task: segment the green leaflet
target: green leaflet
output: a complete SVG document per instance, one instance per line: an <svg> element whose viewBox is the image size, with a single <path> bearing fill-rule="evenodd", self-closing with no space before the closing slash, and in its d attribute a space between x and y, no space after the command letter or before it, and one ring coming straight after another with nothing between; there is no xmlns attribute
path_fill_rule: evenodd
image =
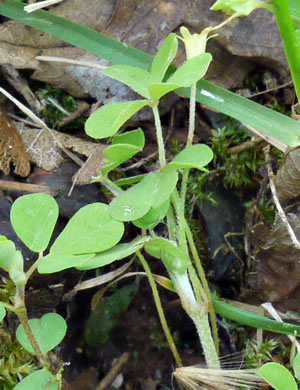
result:
<svg viewBox="0 0 300 390"><path fill-rule="evenodd" d="M54 198L46 194L41 193L37 194L25 195L17 199L14 203L11 210L11 222L15 231L18 236L25 244L28 248L34 252L41 252L47 248L57 220L59 212L58 206Z"/></svg>
<svg viewBox="0 0 300 390"><path fill-rule="evenodd" d="M55 313L49 313L44 315L41 319L33 319L29 320L29 324L35 337L38 344L43 354L47 353L53 349L62 341L65 336L67 328L67 325L63 317ZM18 340L24 348L33 354L35 353L22 325L19 325L16 332L16 336Z"/></svg>
<svg viewBox="0 0 300 390"><path fill-rule="evenodd" d="M92 203L81 208L70 220L62 232L55 241L50 250L50 254L68 254L73 255L94 253L103 251L109 249L119 242L124 232L124 226L122 222L112 219L109 213L109 208L106 204L100 203Z"/></svg>

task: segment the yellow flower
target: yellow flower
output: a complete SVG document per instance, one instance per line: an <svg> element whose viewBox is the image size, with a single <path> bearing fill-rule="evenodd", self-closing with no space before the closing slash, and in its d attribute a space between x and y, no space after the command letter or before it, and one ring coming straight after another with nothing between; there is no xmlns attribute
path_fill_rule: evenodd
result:
<svg viewBox="0 0 300 390"><path fill-rule="evenodd" d="M189 31L186 27L181 27L180 30L182 37L178 36L178 38L182 40L184 42L186 53L187 59L194 57L203 53L205 53L206 47L207 40L211 38L212 37L208 37L208 35L213 28L209 27L205 29L199 34L196 33L192 34Z"/></svg>

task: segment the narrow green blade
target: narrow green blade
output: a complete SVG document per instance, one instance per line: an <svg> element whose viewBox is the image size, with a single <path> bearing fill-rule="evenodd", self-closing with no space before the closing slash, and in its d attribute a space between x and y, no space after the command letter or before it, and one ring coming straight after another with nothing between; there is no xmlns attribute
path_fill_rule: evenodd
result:
<svg viewBox="0 0 300 390"><path fill-rule="evenodd" d="M232 92L228 91L205 80L201 80L198 84L197 93L197 101L238 120L268 136L273 138L278 141L278 148L284 151L284 145L294 147L300 144L300 123L295 120L238 95ZM189 90L183 90L177 90L187 96Z"/></svg>

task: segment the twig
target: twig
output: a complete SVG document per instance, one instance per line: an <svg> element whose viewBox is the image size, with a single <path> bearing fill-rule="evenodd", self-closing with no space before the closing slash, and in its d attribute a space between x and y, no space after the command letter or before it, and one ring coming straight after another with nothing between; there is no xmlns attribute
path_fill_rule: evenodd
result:
<svg viewBox="0 0 300 390"><path fill-rule="evenodd" d="M66 117L58 124L58 128L60 128L67 125L72 122L79 117L85 112L89 109L89 104L85 102L81 102L76 110L72 113Z"/></svg>
<svg viewBox="0 0 300 390"><path fill-rule="evenodd" d="M2 64L1 67L2 71L6 77L7 81L21 94L30 106L35 112L40 112L42 107L40 103L30 88L27 81L22 77L20 75L17 69L16 69L10 64Z"/></svg>
<svg viewBox="0 0 300 390"><path fill-rule="evenodd" d="M268 172L270 187L272 194L273 200L279 216L286 227L291 239L293 244L295 248L300 249L300 243L295 234L291 226L281 205L278 198L277 193L274 182L274 174L271 167L270 154L269 155L270 149L270 145L268 145L262 150L264 151L267 170Z"/></svg>
<svg viewBox="0 0 300 390"><path fill-rule="evenodd" d="M61 57L49 56L37 56L36 59L40 61L57 62L65 63L73 65L88 67L96 69L103 70L107 69L107 66L102 65L90 62L81 61L69 59Z"/></svg>
<svg viewBox="0 0 300 390"><path fill-rule="evenodd" d="M17 182L10 181L0 180L0 189L5 190L13 191L17 191L35 193L44 193L49 194L54 196L56 195L48 186L32 184Z"/></svg>
<svg viewBox="0 0 300 390"><path fill-rule="evenodd" d="M255 146L261 143L266 141L260 137L256 136L255 138L247 141L236 146L232 147L227 150L227 154L232 155L239 153Z"/></svg>
<svg viewBox="0 0 300 390"><path fill-rule="evenodd" d="M152 159L157 156L158 152L157 150L146 157L142 159L141 159L137 162L121 170L126 171L143 166Z"/></svg>
<svg viewBox="0 0 300 390"><path fill-rule="evenodd" d="M264 94L277 90L278 90L292 84L293 83L292 79L291 81L285 83L281 85L271 88L267 89L263 91L258 92L253 94L249 94L251 95L247 96L247 98L250 98Z"/></svg>
<svg viewBox="0 0 300 390"><path fill-rule="evenodd" d="M104 377L96 388L96 390L104 390L110 385L120 372L122 368L127 362L130 356L129 352L124 352L118 360L113 366L107 375Z"/></svg>
<svg viewBox="0 0 300 390"><path fill-rule="evenodd" d="M41 129L41 128L40 124L37 124L29 120L24 119L17 115L11 114L13 113L8 113L7 115L11 118L18 122L20 122L24 124L28 124L26 125L33 127L40 129Z"/></svg>

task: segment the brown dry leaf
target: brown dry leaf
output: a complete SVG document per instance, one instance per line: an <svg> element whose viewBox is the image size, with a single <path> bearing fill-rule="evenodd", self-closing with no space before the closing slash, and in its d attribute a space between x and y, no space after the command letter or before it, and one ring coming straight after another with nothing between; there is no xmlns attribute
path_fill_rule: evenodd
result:
<svg viewBox="0 0 300 390"><path fill-rule="evenodd" d="M0 168L6 175L10 173L10 165L12 161L15 166L14 172L18 175L25 177L29 176L30 170L30 164L29 157L27 153L24 145L22 139L18 133L12 121L8 118L6 114L6 110L4 105L0 105Z"/></svg>
<svg viewBox="0 0 300 390"><path fill-rule="evenodd" d="M255 254L255 258L259 260L257 270L257 286L264 300L276 303L280 310L298 310L300 295L300 250L294 246L286 225L277 214L274 223L271 225L265 222L261 222L252 229L252 242ZM295 234L298 239L300 238L300 210L299 206L300 184L300 148L289 150L284 161L275 178L275 184L278 198L285 211L288 221Z"/></svg>
<svg viewBox="0 0 300 390"><path fill-rule="evenodd" d="M38 67L39 62L34 58L39 54L39 50L25 46L15 46L13 43L1 42L0 47L0 64L10 64L14 67L20 69L34 69Z"/></svg>
<svg viewBox="0 0 300 390"><path fill-rule="evenodd" d="M48 131L44 129L39 129L37 130L27 127L20 123L15 123L26 147L31 161L41 168L50 171L58 167L66 158L64 153L58 144ZM98 144L82 140L82 139L58 132L54 130L51 130L57 140L63 147L81 155L88 157L95 153L102 155L106 145ZM100 165L93 168L96 170L101 168L101 162L100 158L97 162Z"/></svg>
<svg viewBox="0 0 300 390"><path fill-rule="evenodd" d="M74 96L82 97L86 97L88 91L84 91L73 77L67 70L64 64L41 65L42 69L40 71L40 62L34 59L37 54L66 57L79 60L86 52L75 47L70 46L56 38L33 28L24 25L14 21L9 21L0 25L0 64L5 63L11 64L17 68L26 68L39 70L31 76L35 79L47 82L54 86L65 89ZM51 12L98 31L102 31L110 22L115 12L117 6L118 0L86 0L83 2L79 0L67 0L52 8ZM94 62L98 56L92 56Z"/></svg>
<svg viewBox="0 0 300 390"><path fill-rule="evenodd" d="M124 42L154 55L162 42L170 32L175 31L182 25L186 25L194 31L199 32L209 25L216 25L223 17L222 13L210 11L211 6L215 0L184 1L176 0L132 0L128 1L108 0L66 0L50 10L55 14L85 25L95 30L100 31ZM128 89L122 87L113 80L105 80L99 71L84 71L82 67L78 67L62 64L38 64L34 59L34 54L37 50L42 55L62 56L80 60L101 61L97 56L86 53L82 50L70 46L56 38L24 25L11 21L0 25L0 64L4 61L16 67L26 67L36 70L32 77L65 89L74 96L84 97L88 94L107 104L113 95L117 101L128 100ZM270 13L259 10L249 17L232 23L221 31L217 38L220 44L214 44L214 40L209 41L209 46L216 59L210 67L209 79L228 88L239 86L249 69L245 64L248 59L260 61L286 73L288 68L275 22ZM179 63L184 60L183 49L177 58ZM241 55L247 58L241 60ZM232 54L236 56L233 61Z"/></svg>
<svg viewBox="0 0 300 390"><path fill-rule="evenodd" d="M215 39L234 56L240 56L257 63L263 64L274 69L283 76L289 75L289 69L282 45L281 40L273 14L266 10L260 9L253 12L249 17L241 18L237 18L217 31L218 35ZM183 21L186 25L191 26L198 32L209 26L214 26L224 20L224 15L220 12L214 12L210 10L211 6L215 3L215 0L206 0L196 1L189 0L188 11L184 17Z"/></svg>
<svg viewBox="0 0 300 390"><path fill-rule="evenodd" d="M277 216L272 227L267 228L265 224L263 229L264 233L264 243L261 239L262 225L259 225L253 229L254 244L261 243L256 248L255 258L259 260L257 272L258 289L262 296L263 300L280 304L281 310L296 310L300 297L300 250L294 247L286 227L283 223L281 219ZM287 214L288 220L297 237L300 237L300 222L299 213L296 207L295 211Z"/></svg>
<svg viewBox="0 0 300 390"><path fill-rule="evenodd" d="M289 151L283 163L276 176L275 184L277 191L278 196L280 203L284 204L300 196L300 148Z"/></svg>
<svg viewBox="0 0 300 390"><path fill-rule="evenodd" d="M66 0L54 7L50 12L56 15L73 21L98 31L102 31L112 18L117 4L117 0L85 0L84 2L80 0ZM62 41L55 37L47 34L28 26L26 26L14 21L10 21L0 25L0 41L12 44L16 46L26 45L25 46L37 49L61 47L66 46Z"/></svg>
<svg viewBox="0 0 300 390"><path fill-rule="evenodd" d="M78 172L73 178L74 181L75 179L75 184L80 185L90 184L91 180L91 178L96 177L98 172L102 167L103 166L104 150L106 148L96 148L91 154L88 158L84 165L80 168Z"/></svg>

